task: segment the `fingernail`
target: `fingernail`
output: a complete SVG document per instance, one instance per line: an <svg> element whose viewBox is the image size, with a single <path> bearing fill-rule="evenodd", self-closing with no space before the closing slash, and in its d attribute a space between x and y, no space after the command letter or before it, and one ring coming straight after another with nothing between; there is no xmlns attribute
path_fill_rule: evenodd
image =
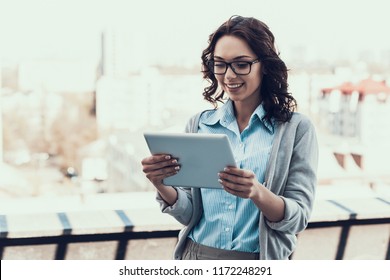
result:
<svg viewBox="0 0 390 280"><path fill-rule="evenodd" d="M220 179L218 179L218 181L221 185L223 181Z"/></svg>
<svg viewBox="0 0 390 280"><path fill-rule="evenodd" d="M180 166L176 166L175 169L176 170L180 170Z"/></svg>
<svg viewBox="0 0 390 280"><path fill-rule="evenodd" d="M226 167L225 166L224 171L229 171L229 168Z"/></svg>
<svg viewBox="0 0 390 280"><path fill-rule="evenodd" d="M173 162L171 163L175 163L173 164L177 163L177 160L176 159L171 161Z"/></svg>
<svg viewBox="0 0 390 280"><path fill-rule="evenodd" d="M165 156L165 159L169 160L171 157L169 156Z"/></svg>

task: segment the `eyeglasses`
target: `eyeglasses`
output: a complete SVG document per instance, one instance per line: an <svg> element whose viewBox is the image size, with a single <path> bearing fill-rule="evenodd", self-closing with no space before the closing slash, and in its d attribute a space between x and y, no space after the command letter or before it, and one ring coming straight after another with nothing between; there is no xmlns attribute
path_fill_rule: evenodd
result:
<svg viewBox="0 0 390 280"><path fill-rule="evenodd" d="M210 60L206 63L208 68L213 74L218 75L222 75L226 73L229 66L231 68L233 72L237 75L248 75L251 71L251 66L256 63L260 62L258 58L256 60L249 62L251 61L236 61L228 63L227 62Z"/></svg>

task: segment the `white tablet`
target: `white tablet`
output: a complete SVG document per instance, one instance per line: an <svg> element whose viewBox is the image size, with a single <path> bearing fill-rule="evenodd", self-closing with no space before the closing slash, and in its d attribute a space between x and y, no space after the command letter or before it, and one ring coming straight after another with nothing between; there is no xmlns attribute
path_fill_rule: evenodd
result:
<svg viewBox="0 0 390 280"><path fill-rule="evenodd" d="M208 134L186 133L170 133L155 132L151 133L143 133L151 154L170 154L173 158L177 158L181 168L176 175L169 177L164 180L164 184L173 186L192 187L217 188L223 188L218 181L218 173L228 166L236 166L236 164L228 137L223 134Z"/></svg>

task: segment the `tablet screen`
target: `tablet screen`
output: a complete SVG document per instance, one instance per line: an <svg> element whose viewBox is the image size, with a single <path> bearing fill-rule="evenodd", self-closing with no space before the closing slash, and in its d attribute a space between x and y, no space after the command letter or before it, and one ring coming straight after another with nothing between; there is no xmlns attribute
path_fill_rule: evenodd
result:
<svg viewBox="0 0 390 280"><path fill-rule="evenodd" d="M169 177L164 180L164 184L173 186L192 187L217 188L223 188L218 181L218 173L228 166L236 166L236 164L228 137L223 134L209 134L187 133L169 133L156 132L152 133L143 133L151 154L169 154L178 159L181 169L176 175Z"/></svg>

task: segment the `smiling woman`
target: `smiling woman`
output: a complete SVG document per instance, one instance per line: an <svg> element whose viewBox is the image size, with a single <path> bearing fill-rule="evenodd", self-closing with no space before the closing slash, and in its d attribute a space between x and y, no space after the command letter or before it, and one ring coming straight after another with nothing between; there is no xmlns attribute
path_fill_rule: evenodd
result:
<svg viewBox="0 0 390 280"><path fill-rule="evenodd" d="M180 164L168 154L156 154L142 160L143 172L156 188L158 201L163 212L170 214L184 225L174 252L174 259L288 259L296 247L296 234L306 229L313 205L316 182L316 173L318 158L318 148L315 131L311 122L304 116L294 112L297 102L287 90L287 68L279 56L274 45L274 37L266 24L254 18L237 16L233 16L219 27L209 38L209 45L203 52L202 57L204 78L211 83L203 93L204 98L215 106L215 110L208 110L195 115L187 124L186 133L226 134L232 146L237 167L227 166L217 174L222 189L175 187L164 184L164 179L180 172L181 168ZM220 108L216 107L218 102L224 103ZM188 177L189 182L185 186L191 186L191 181Z"/></svg>

